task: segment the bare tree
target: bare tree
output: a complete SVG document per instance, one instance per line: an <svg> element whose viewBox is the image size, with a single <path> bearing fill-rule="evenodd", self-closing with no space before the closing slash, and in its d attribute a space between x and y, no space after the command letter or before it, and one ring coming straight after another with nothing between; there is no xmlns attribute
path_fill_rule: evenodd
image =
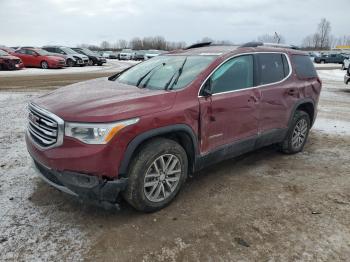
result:
<svg viewBox="0 0 350 262"><path fill-rule="evenodd" d="M101 49L106 50L110 49L111 46L109 42L105 41L103 41L100 45Z"/></svg>
<svg viewBox="0 0 350 262"><path fill-rule="evenodd" d="M331 28L330 22L324 18L322 18L320 24L319 22L317 33L316 32L318 42L317 45L320 49L328 49L330 48L331 40L330 36Z"/></svg>

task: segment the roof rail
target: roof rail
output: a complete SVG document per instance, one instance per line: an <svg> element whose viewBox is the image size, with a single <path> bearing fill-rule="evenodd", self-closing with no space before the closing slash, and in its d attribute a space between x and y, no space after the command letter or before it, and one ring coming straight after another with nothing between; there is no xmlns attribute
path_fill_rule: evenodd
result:
<svg viewBox="0 0 350 262"><path fill-rule="evenodd" d="M264 46L268 47L283 48L294 49L298 49L300 48L294 45L283 44L277 43L272 43L254 42L249 42L239 46L242 47L253 47Z"/></svg>
<svg viewBox="0 0 350 262"><path fill-rule="evenodd" d="M184 48L185 50L195 48L203 47L208 46L212 44L212 42L201 42L203 43L199 43L193 44L189 46Z"/></svg>

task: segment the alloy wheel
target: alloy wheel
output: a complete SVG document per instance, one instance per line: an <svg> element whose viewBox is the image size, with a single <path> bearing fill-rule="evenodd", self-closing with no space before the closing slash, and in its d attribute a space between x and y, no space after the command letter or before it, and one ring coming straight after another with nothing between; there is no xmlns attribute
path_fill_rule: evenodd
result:
<svg viewBox="0 0 350 262"><path fill-rule="evenodd" d="M159 202L163 201L169 197L175 191L180 180L182 169L181 163L178 157L172 154L164 154L154 160L148 169L144 178L144 193L147 199L152 202Z"/></svg>
<svg viewBox="0 0 350 262"><path fill-rule="evenodd" d="M298 148L299 148L304 144L306 137L308 128L308 124L306 120L304 119L300 119L297 123L293 131L292 140L292 146L297 149Z"/></svg>

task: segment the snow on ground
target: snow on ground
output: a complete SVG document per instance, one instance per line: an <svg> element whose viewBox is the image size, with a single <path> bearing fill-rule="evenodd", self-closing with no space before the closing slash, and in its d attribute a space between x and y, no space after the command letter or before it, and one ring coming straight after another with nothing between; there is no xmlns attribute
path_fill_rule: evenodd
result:
<svg viewBox="0 0 350 262"><path fill-rule="evenodd" d="M20 93L0 92L0 118L1 124L0 137L0 256L2 261L78 261L84 259L84 250L88 250L94 243L94 235L83 227L89 227L89 219L84 216L85 212L80 212L81 205L72 205L72 201L67 201L70 197L51 189L38 178L34 169L30 168L31 160L26 150L24 139L24 135L26 124L26 106L29 100L42 93L38 92L26 92ZM344 85L341 81L342 71L326 70L319 73L324 82L321 98L319 114L313 130L316 130L331 134L350 135L350 122L349 93L343 93ZM53 194L61 194L59 198L53 196ZM305 154L301 154L297 157L305 157ZM103 253L105 246L99 251ZM140 219L148 220L146 216ZM95 216L89 212L91 217Z"/></svg>
<svg viewBox="0 0 350 262"><path fill-rule="evenodd" d="M340 64L330 63L322 64L314 63L315 68L320 68L320 69L324 68L328 68L332 67L333 68L340 69L342 65Z"/></svg>
<svg viewBox="0 0 350 262"><path fill-rule="evenodd" d="M341 81L343 82L344 80L344 76L346 73L346 71L344 70L335 69L333 70L319 70L318 73L319 77L323 80Z"/></svg>
<svg viewBox="0 0 350 262"><path fill-rule="evenodd" d="M31 160L26 150L24 139L24 132L26 125L26 105L28 101L37 94L31 93L20 93L16 94L6 93L0 93L1 126L0 139L0 226L0 261L53 261L55 257L59 256L65 260L72 260L76 261L81 259L81 250L83 246L89 244L87 238L77 226L73 225L69 225L65 223L70 214L64 211L64 205L58 206L54 209L42 201L40 208L33 200L39 181L34 170L30 168L31 164Z"/></svg>
<svg viewBox="0 0 350 262"><path fill-rule="evenodd" d="M95 66L73 67L67 67L59 69L52 69L30 68L26 68L21 70L7 71L0 71L0 76L20 76L39 75L43 75L66 74L75 74L86 73L113 72L117 69L123 69L140 62L138 61L124 61L114 60L108 59L106 63L101 66Z"/></svg>

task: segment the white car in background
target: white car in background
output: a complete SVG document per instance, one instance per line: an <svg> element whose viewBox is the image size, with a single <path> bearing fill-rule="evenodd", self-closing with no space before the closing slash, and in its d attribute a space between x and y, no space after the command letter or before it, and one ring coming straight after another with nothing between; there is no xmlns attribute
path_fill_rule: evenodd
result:
<svg viewBox="0 0 350 262"><path fill-rule="evenodd" d="M344 60L342 66L342 70L345 70L349 68L350 62L350 58L348 58Z"/></svg>
<svg viewBox="0 0 350 262"><path fill-rule="evenodd" d="M119 55L119 59L122 60L133 60L135 55L135 51L131 49L123 49L120 53Z"/></svg>

